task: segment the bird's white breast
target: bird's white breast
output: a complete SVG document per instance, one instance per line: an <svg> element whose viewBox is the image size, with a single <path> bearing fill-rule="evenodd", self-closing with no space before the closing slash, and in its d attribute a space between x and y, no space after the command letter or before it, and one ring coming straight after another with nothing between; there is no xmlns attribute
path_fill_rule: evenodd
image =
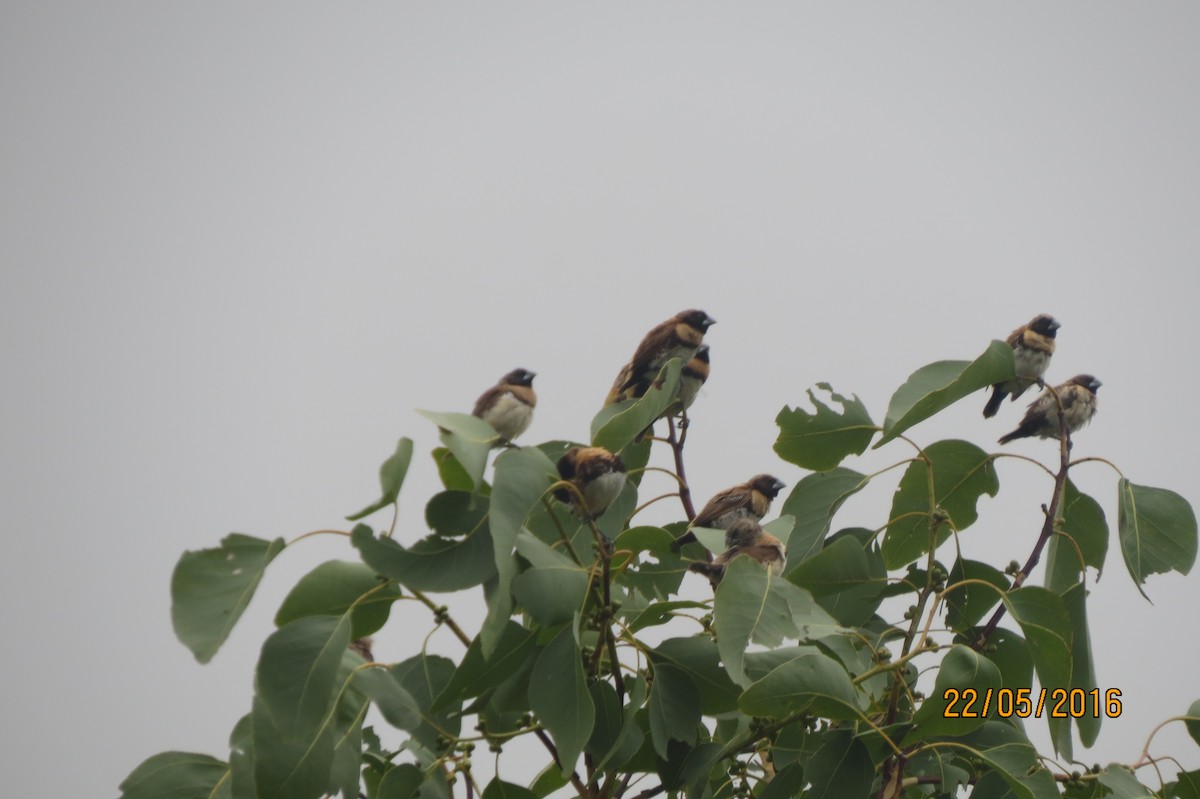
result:
<svg viewBox="0 0 1200 799"><path fill-rule="evenodd" d="M493 404L483 417L504 439L511 441L523 433L529 426L531 422L533 409L510 392L504 392Z"/></svg>
<svg viewBox="0 0 1200 799"><path fill-rule="evenodd" d="M584 498L591 513L599 515L608 508L620 493L625 484L626 476L624 472L609 472L594 479L588 483L583 492Z"/></svg>

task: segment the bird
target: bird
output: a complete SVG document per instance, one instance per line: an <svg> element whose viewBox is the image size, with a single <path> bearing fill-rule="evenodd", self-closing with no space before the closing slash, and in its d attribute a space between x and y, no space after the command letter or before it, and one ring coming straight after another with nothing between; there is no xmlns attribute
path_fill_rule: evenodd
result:
<svg viewBox="0 0 1200 799"><path fill-rule="evenodd" d="M1048 389L1029 405L1019 426L1013 431L997 439L1001 445L1023 437L1057 438L1060 434L1059 407L1054 395L1056 391L1061 402L1068 432L1074 433L1090 422L1097 411L1098 400L1095 393L1103 383L1092 375L1080 374L1059 385L1052 390Z"/></svg>
<svg viewBox="0 0 1200 799"><path fill-rule="evenodd" d="M576 493L564 487L556 488L554 494L559 501L569 504L576 515L591 521L601 516L621 493L626 481L626 468L620 457L602 447L572 447L557 461L557 470L562 480L570 482L577 488L583 499L582 506Z"/></svg>
<svg viewBox="0 0 1200 799"><path fill-rule="evenodd" d="M691 360L702 344L705 333L715 321L702 310L690 309L681 312L651 329L643 338L629 362L623 366L616 378L605 401L605 405L643 396L650 387L659 370L672 358L679 358L685 363Z"/></svg>
<svg viewBox="0 0 1200 799"><path fill-rule="evenodd" d="M727 530L726 541L727 549L711 562L697 562L689 564L689 570L707 576L714 590L723 577L727 564L740 555L747 555L766 567L772 576L781 575L786 565L786 552L781 540L767 532L753 518L743 517L732 522Z"/></svg>
<svg viewBox="0 0 1200 799"><path fill-rule="evenodd" d="M682 368L677 391L677 399L659 414L656 420L683 414L691 407L700 389L708 379L710 368L710 347L706 344L700 347L692 358ZM653 433L653 423L644 429L634 441L640 442Z"/></svg>
<svg viewBox="0 0 1200 799"><path fill-rule="evenodd" d="M701 388L708 379L710 372L710 347L705 343L699 347L696 353L682 368L678 394L678 404L671 407L670 412L675 413L686 412L694 402Z"/></svg>
<svg viewBox="0 0 1200 799"><path fill-rule="evenodd" d="M511 442L525 431L530 425L537 398L532 386L535 373L518 367L500 378L496 385L489 388L478 399L471 414L491 424L503 443Z"/></svg>
<svg viewBox="0 0 1200 799"><path fill-rule="evenodd" d="M742 483L723 490L712 497L691 522L690 527L707 527L728 530L736 519L750 519L756 522L762 519L770 509L771 502L786 485L776 477L768 474L759 474ZM696 540L694 532L690 529L670 544L672 551L678 552L683 546ZM727 533L726 547L730 546Z"/></svg>
<svg viewBox="0 0 1200 799"><path fill-rule="evenodd" d="M983 416L988 419L996 414L1006 396L1011 395L1013 402L1022 395L1028 387L1036 383L1043 386L1043 378L1055 349L1056 332L1062 325L1050 315L1040 313L1028 323L1014 330L1005 341L1014 349L1015 378L992 385L992 394L983 410Z"/></svg>

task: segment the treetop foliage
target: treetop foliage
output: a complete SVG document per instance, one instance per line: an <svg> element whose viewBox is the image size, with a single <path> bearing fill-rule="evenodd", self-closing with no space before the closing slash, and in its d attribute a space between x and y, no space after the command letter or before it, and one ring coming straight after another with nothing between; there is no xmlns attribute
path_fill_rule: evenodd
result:
<svg viewBox="0 0 1200 799"><path fill-rule="evenodd" d="M956 797L1079 797L1200 796L1200 771L1159 782L1148 742L1140 762L1103 768L1074 765L1075 743L1091 746L1106 719L1120 715L1120 697L1098 685L1089 641L1087 568L1103 569L1111 535L1103 503L1079 490L1069 473L1084 464L1117 468L1100 457L1073 459L1065 422L1049 465L1019 458L1048 476L1044 501L1044 522L1024 566L1005 568L970 559L958 536L979 519L979 499L1001 492L995 461L1008 456L957 438L920 443L913 429L953 404L1016 375L1011 345L995 340L973 361L940 361L917 369L895 392L879 425L859 398L822 383L807 392L811 407L782 408L774 450L783 461L809 471L778 502L764 529L787 546L786 569L777 577L751 557L731 557L711 599L699 602L678 595L690 563L709 561L726 550L725 531L696 528L696 543L671 551L694 515L685 470L686 416L677 417L681 359L669 358L643 396L607 405L591 420L590 441L503 447L491 425L469 414L422 412L441 435L432 462L444 487L424 505L428 534L407 544L363 520L395 504L413 462L413 442L403 437L380 469L380 497L349 518L347 559L318 564L283 597L256 667L252 707L233 725L227 759L170 750L147 758L121 785L123 799L208 797L277 799L450 797L519 798L571 795L608 799L763 797ZM176 634L202 664L212 660L252 598L266 569L290 543L231 532L214 547L182 554L171 581L172 618ZM1153 574L1190 571L1197 553L1197 524L1190 504L1174 491L1137 484L1116 471L1116 536L1122 558L1139 592ZM598 446L621 455L628 477L616 501L596 521L582 520L552 496L564 487L555 464L571 446ZM422 648L400 663L375 662L369 646L399 600L421 602L463 645L456 660ZM645 490L651 447L667 447L674 462L666 501L682 500L679 521L662 526L639 523L638 516L662 492ZM838 514L866 486L882 479L896 484L889 513L872 529L838 526ZM491 760L510 779L525 766L504 766L516 739L535 741L545 767L521 786L492 776ZM465 630L431 594L465 592L478 596L488 611L479 629ZM887 467L866 475L842 464L884 446L896 454ZM1024 725L1048 722L1054 757L1037 753ZM1200 744L1200 700L1184 713L1191 736ZM1026 581L1044 554L1043 585ZM645 436L647 428L665 423L666 437Z"/></svg>

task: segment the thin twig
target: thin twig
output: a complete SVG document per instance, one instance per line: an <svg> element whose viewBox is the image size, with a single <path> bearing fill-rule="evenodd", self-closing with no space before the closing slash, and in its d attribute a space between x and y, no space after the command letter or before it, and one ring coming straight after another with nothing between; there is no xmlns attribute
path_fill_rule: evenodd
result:
<svg viewBox="0 0 1200 799"><path fill-rule="evenodd" d="M686 427L677 439L674 418L668 417L668 428L669 432L668 441L672 449L676 468L676 474L679 479L680 486L679 497L684 509L687 520L689 523L695 518L696 514L691 498L691 493L687 482L683 460L683 448L686 437Z"/></svg>

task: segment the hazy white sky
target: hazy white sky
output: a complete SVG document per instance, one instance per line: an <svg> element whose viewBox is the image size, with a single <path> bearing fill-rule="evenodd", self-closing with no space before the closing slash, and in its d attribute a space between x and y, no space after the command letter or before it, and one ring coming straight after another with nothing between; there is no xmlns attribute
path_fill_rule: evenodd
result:
<svg viewBox="0 0 1200 799"><path fill-rule="evenodd" d="M1 561L3 768L11 795L107 795L142 758L168 748L224 754L229 728L248 707L253 666L279 600L297 577L328 557L355 557L343 540L310 540L279 557L226 648L204 668L172 637L168 578L181 551L211 546L230 530L274 538L332 526L376 496L376 468L402 434L415 437L419 454L402 499L401 538L416 538L435 476L426 455L437 435L413 409L468 410L480 391L515 365L535 370L541 403L526 441L583 437L615 373L646 328L687 306L710 312L713 376L695 408L688 468L700 498L763 470L794 485L805 473L774 458L775 414L819 380L858 394L881 421L890 393L918 365L970 356L1042 310L1064 322L1050 379L1091 371L1104 381L1098 420L1077 437L1077 454L1111 457L1133 481L1176 489L1196 504L1197 433L1190 406L1200 387L1194 360L1200 201L1200 7L1188 3L822 4L381 4L38 2L0 8L0 352L5 380L0 446L6 555ZM1200 578L1154 577L1147 605L1131 586L1115 544L1089 603L1099 684L1124 691L1126 716L1106 723L1088 761L1135 760L1152 727L1200 697L1194 613ZM981 501L982 521L963 537L972 557L1002 563L1029 553L1049 483L1016 461L1000 464L1001 495ZM1019 419L1020 404L982 421L984 394L912 433L921 442L959 436L987 446ZM380 635L379 657L401 660L429 620L418 612ZM886 519L888 484L848 505L843 523L877 526ZM1115 524L1115 476L1100 466L1076 474ZM1177 724L1155 740L1192 769L1200 756ZM847 464L867 472L904 456L885 450ZM1022 441L1012 449L1049 460L1054 445Z"/></svg>

